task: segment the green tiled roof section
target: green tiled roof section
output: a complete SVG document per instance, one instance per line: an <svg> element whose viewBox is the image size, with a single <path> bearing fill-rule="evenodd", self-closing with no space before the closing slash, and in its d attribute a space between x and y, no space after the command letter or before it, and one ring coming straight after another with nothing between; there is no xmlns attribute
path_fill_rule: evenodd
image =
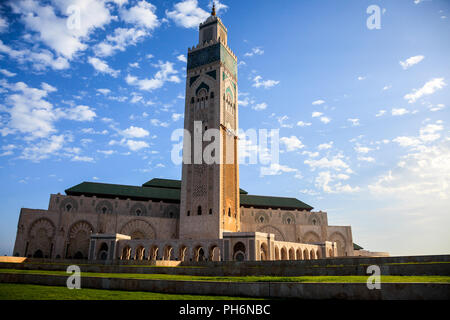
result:
<svg viewBox="0 0 450 320"><path fill-rule="evenodd" d="M65 190L66 194L71 195L80 195L82 194L87 196L92 195L108 197L114 197L146 200L151 199L158 199L179 202L180 198L180 189L159 188L153 187L146 187L123 185L99 183L88 182L84 182Z"/></svg>
<svg viewBox="0 0 450 320"><path fill-rule="evenodd" d="M165 179L157 178L155 178L150 180L142 185L144 187L155 187L164 188L177 189L181 189L181 180ZM240 194L248 194L248 192L242 189L240 189Z"/></svg>
<svg viewBox="0 0 450 320"><path fill-rule="evenodd" d="M266 196L262 196L242 194L240 196L240 204L244 206L262 207L281 208L289 208L300 209L311 210L314 208L310 206L295 198L278 197Z"/></svg>
<svg viewBox="0 0 450 320"><path fill-rule="evenodd" d="M180 186L181 182L179 180L161 179L153 179L143 185L146 187L89 182L83 182L70 188L65 190L67 195L81 195L114 198L116 197L124 199L128 198L132 199L149 200L164 200L174 202L180 202ZM240 204L244 206L280 208L288 208L304 210L312 210L312 207L295 198L276 197L266 196L248 195L245 190L241 189L240 200Z"/></svg>
<svg viewBox="0 0 450 320"><path fill-rule="evenodd" d="M362 247L354 243L353 244L353 249L355 250L359 250L364 249Z"/></svg>
<svg viewBox="0 0 450 320"><path fill-rule="evenodd" d="M167 179L155 178L150 180L142 185L144 187L155 187L162 188L177 189L181 189L181 181L179 180Z"/></svg>

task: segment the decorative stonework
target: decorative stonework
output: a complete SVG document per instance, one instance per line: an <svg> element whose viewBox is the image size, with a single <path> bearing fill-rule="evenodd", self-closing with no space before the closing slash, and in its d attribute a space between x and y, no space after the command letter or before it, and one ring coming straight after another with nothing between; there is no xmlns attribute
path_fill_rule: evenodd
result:
<svg viewBox="0 0 450 320"><path fill-rule="evenodd" d="M285 224L294 224L296 223L295 218L295 217L292 213L288 212L286 213L284 213L282 219L282 223Z"/></svg>
<svg viewBox="0 0 450 320"><path fill-rule="evenodd" d="M61 202L59 206L60 211L63 212L77 212L78 210L78 205L77 201L70 197L65 197Z"/></svg>
<svg viewBox="0 0 450 320"><path fill-rule="evenodd" d="M147 210L144 204L140 203L137 203L133 205L130 210L130 215L141 216L147 216Z"/></svg>
<svg viewBox="0 0 450 320"><path fill-rule="evenodd" d="M96 206L96 207L95 211L99 214L112 214L113 212L113 206L110 201L106 200L102 200L101 202L100 200Z"/></svg>
<svg viewBox="0 0 450 320"><path fill-rule="evenodd" d="M283 233L277 228L273 226L269 225L257 229L257 232L270 233L274 234L275 236L275 240L278 241L285 241L285 237Z"/></svg>
<svg viewBox="0 0 450 320"><path fill-rule="evenodd" d="M132 239L154 239L156 238L156 234L155 230L151 224L143 220L139 219L135 219L125 224L120 230L120 234L128 235L132 237Z"/></svg>
<svg viewBox="0 0 450 320"><path fill-rule="evenodd" d="M261 211L255 214L255 222L258 223L265 223L265 224L269 223L269 217L266 212Z"/></svg>

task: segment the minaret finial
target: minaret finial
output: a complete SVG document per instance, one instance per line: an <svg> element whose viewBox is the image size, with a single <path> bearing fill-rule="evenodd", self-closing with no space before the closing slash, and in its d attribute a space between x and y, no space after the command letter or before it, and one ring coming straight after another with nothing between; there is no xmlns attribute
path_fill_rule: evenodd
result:
<svg viewBox="0 0 450 320"><path fill-rule="evenodd" d="M211 15L214 16L216 15L215 6L215 1L213 1L213 3Z"/></svg>

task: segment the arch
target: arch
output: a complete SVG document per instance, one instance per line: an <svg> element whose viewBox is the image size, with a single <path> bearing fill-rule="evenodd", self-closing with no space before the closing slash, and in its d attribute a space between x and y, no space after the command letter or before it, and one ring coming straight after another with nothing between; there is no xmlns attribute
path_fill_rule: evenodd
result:
<svg viewBox="0 0 450 320"><path fill-rule="evenodd" d="M245 244L240 241L236 243L233 248L233 259L237 261L243 261L245 260L245 256L246 250Z"/></svg>
<svg viewBox="0 0 450 320"><path fill-rule="evenodd" d="M269 260L268 247L266 243L264 242L262 242L260 248L260 260L263 261Z"/></svg>
<svg viewBox="0 0 450 320"><path fill-rule="evenodd" d="M144 204L140 203L135 203L130 209L129 213L131 214L129 215L142 216L147 216L147 209Z"/></svg>
<svg viewBox="0 0 450 320"><path fill-rule="evenodd" d="M164 248L163 256L163 260L168 260L168 261L172 260L173 250L173 246L171 245L166 245Z"/></svg>
<svg viewBox="0 0 450 320"><path fill-rule="evenodd" d="M43 252L41 252L43 251L39 249L35 251L33 255L33 258L43 258L44 256Z"/></svg>
<svg viewBox="0 0 450 320"><path fill-rule="evenodd" d="M305 243L315 243L320 242L320 237L316 232L312 231L309 231L305 233L303 237Z"/></svg>
<svg viewBox="0 0 450 320"><path fill-rule="evenodd" d="M282 247L281 252L281 260L288 260L287 250L286 247Z"/></svg>
<svg viewBox="0 0 450 320"><path fill-rule="evenodd" d="M283 233L277 228L271 225L267 225L257 229L257 232L267 233L271 233L275 235L275 240L278 241L285 241L285 238Z"/></svg>
<svg viewBox="0 0 450 320"><path fill-rule="evenodd" d="M30 245L29 252L33 252L33 257L38 251L42 252L42 258L46 258L51 257L52 252L52 242L55 235L55 231L56 229L52 221L46 218L39 218L31 224L28 235L29 235Z"/></svg>
<svg viewBox="0 0 450 320"><path fill-rule="evenodd" d="M337 252L337 256L345 256L346 254L346 241L344 236L339 232L333 232L329 238L331 240L329 241L336 242Z"/></svg>
<svg viewBox="0 0 450 320"><path fill-rule="evenodd" d="M123 247L120 258L122 260L129 260L130 258L131 253L131 249L129 245L127 245Z"/></svg>
<svg viewBox="0 0 450 320"><path fill-rule="evenodd" d="M302 251L299 247L296 251L296 260L302 260Z"/></svg>
<svg viewBox="0 0 450 320"><path fill-rule="evenodd" d="M205 92L205 94L209 92L209 87L205 82L201 82L201 83L197 88L195 92L196 95L199 96L199 93L203 88Z"/></svg>
<svg viewBox="0 0 450 320"><path fill-rule="evenodd" d="M144 260L145 256L145 249L143 245L138 245L135 250L135 253L134 260Z"/></svg>
<svg viewBox="0 0 450 320"><path fill-rule="evenodd" d="M280 252L278 247L276 245L275 250L275 260L280 260Z"/></svg>
<svg viewBox="0 0 450 320"><path fill-rule="evenodd" d="M69 229L68 236L68 242L69 246L68 255L73 257L77 256L78 257L82 256L84 258L75 258L79 259L87 258L89 249L90 237L94 230L92 225L88 221L82 220L73 223Z"/></svg>
<svg viewBox="0 0 450 320"><path fill-rule="evenodd" d="M109 248L106 242L102 242L100 246L97 257L99 261L100 260L107 260L108 256L108 250Z"/></svg>
<svg viewBox="0 0 450 320"><path fill-rule="evenodd" d="M255 222L258 223L269 223L269 217L267 213L263 211L260 211L255 214Z"/></svg>
<svg viewBox="0 0 450 320"><path fill-rule="evenodd" d="M154 261L158 259L158 257L159 249L157 245L152 245L150 248L149 254L148 256L148 260L154 260Z"/></svg>
<svg viewBox="0 0 450 320"><path fill-rule="evenodd" d="M219 246L215 244L214 244L210 246L209 253L209 260L212 261L221 261L221 254Z"/></svg>
<svg viewBox="0 0 450 320"><path fill-rule="evenodd" d="M310 259L309 252L306 248L303 250L303 258L304 260L308 260Z"/></svg>
<svg viewBox="0 0 450 320"><path fill-rule="evenodd" d="M143 220L139 219L134 219L125 224L120 230L120 233L123 234L131 236L132 239L154 239L156 238L156 234L155 230L151 224Z"/></svg>
<svg viewBox="0 0 450 320"><path fill-rule="evenodd" d="M312 248L310 251L310 259L312 260L316 259L315 252Z"/></svg>
<svg viewBox="0 0 450 320"><path fill-rule="evenodd" d="M333 250L330 248L328 251L328 255L329 257L333 257L334 255L333 254Z"/></svg>
<svg viewBox="0 0 450 320"><path fill-rule="evenodd" d="M194 252L194 261L199 262L201 262L206 261L205 252L202 246L200 245L199 245L195 247Z"/></svg>
<svg viewBox="0 0 450 320"><path fill-rule="evenodd" d="M181 245L179 248L179 260L182 261L187 261L185 260L189 257L187 257L188 249L185 245Z"/></svg>
<svg viewBox="0 0 450 320"><path fill-rule="evenodd" d="M320 251L318 248L316 251L316 259L320 259L321 257Z"/></svg>
<svg viewBox="0 0 450 320"><path fill-rule="evenodd" d="M202 207L200 206L198 206L197 211L197 215L202 215Z"/></svg>
<svg viewBox="0 0 450 320"><path fill-rule="evenodd" d="M294 248L291 247L289 250L289 260L295 260L295 253Z"/></svg>

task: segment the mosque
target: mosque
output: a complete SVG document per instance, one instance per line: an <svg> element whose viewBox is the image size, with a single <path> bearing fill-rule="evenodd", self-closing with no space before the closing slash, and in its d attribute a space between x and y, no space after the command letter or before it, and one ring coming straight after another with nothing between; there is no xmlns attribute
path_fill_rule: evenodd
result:
<svg viewBox="0 0 450 320"><path fill-rule="evenodd" d="M123 260L222 261L301 260L343 256L378 255L353 244L351 226L329 226L326 212L313 211L313 207L295 198L253 195L239 187L238 142L238 106L237 59L227 44L227 29L217 16L213 7L211 14L199 27L199 44L188 50L184 128L188 133L202 133L210 128L217 129L220 146L214 156L220 160L210 164L195 161L195 153L185 152L189 141L195 137L184 136L183 157L191 161L183 161L181 181L155 178L138 186L83 182L65 190L65 194L51 194L47 210L21 208L14 251L15 256L55 259Z"/></svg>

